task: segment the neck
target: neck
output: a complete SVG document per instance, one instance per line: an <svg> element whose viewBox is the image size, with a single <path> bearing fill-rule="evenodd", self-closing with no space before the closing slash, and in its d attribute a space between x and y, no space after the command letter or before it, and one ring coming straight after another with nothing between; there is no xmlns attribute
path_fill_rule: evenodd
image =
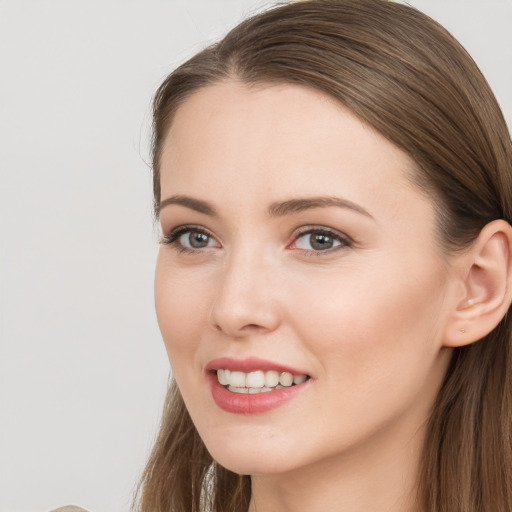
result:
<svg viewBox="0 0 512 512"><path fill-rule="evenodd" d="M282 475L252 475L252 496L249 512L271 512L277 510L284 512L317 512L334 509L341 512L417 512L422 511L416 500L417 480L420 456L424 437L424 428L407 438L395 433L387 432L397 441L393 443L389 437L376 439L362 447L356 447L348 453L326 459Z"/></svg>

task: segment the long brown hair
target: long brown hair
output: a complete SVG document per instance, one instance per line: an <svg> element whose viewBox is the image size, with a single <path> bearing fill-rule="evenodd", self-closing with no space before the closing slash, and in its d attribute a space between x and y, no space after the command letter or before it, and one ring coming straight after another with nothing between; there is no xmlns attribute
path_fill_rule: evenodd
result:
<svg viewBox="0 0 512 512"><path fill-rule="evenodd" d="M413 158L417 164L415 182L435 201L437 212L439 240L449 252L468 246L486 223L499 218L512 221L512 144L502 113L485 79L470 56L444 28L414 8L383 0L311 0L278 6L241 23L216 44L203 50L169 75L157 91L154 101L153 157L155 214L160 201L160 154L176 109L193 93L203 87L232 77L248 84L271 83L303 84L331 95ZM429 512L504 512L512 509L512 382L511 319L509 313L484 340L456 350L432 412L420 464L419 503ZM229 472L212 460L193 425L174 381L167 397L160 432L139 487L139 507L144 512L238 512L247 510L250 498L250 478Z"/></svg>

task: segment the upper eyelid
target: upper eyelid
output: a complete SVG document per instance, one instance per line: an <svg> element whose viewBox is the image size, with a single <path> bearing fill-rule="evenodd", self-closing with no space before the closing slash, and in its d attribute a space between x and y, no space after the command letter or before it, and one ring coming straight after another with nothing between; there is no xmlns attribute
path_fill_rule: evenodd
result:
<svg viewBox="0 0 512 512"><path fill-rule="evenodd" d="M295 229L290 236L290 240L287 244L287 248L295 243L299 237L316 232L322 233L326 233L348 244L352 244L354 242L352 238L343 232L333 228L321 225L304 225ZM203 226L194 224L183 224L170 229L167 233L163 235L163 240L168 240L172 239L173 243L177 241L181 235L190 231L195 231L203 233L214 239L221 245L220 239L208 229Z"/></svg>
<svg viewBox="0 0 512 512"><path fill-rule="evenodd" d="M293 240L295 240L299 237L306 234L315 233L313 232L327 233L334 236L349 242L353 239L343 232L336 229L324 226L318 225L310 225L308 226L304 226L296 229L293 235Z"/></svg>
<svg viewBox="0 0 512 512"><path fill-rule="evenodd" d="M176 243L181 236L186 233L195 231L198 232L203 233L217 241L220 245L220 242L216 236L211 233L211 231L204 227L199 225L191 225L183 224L166 231L163 231L162 237L162 241L168 244Z"/></svg>
<svg viewBox="0 0 512 512"><path fill-rule="evenodd" d="M291 241L287 246L288 249L296 251L302 251L302 252L317 256L326 256L331 255L341 249L353 248L356 244L353 238L344 233L332 228L316 225L318 226L304 226L296 231ZM306 248L293 247L299 242L297 241L305 235L312 234L315 233L326 234L335 239L339 242L339 244L328 249L323 250L305 249Z"/></svg>
<svg viewBox="0 0 512 512"><path fill-rule="evenodd" d="M179 225L167 231L167 235L170 236L174 235L178 233L185 233L189 231L195 231L199 232L204 233L216 239L217 237L208 229L203 226L199 225L187 224L182 224L184 225Z"/></svg>

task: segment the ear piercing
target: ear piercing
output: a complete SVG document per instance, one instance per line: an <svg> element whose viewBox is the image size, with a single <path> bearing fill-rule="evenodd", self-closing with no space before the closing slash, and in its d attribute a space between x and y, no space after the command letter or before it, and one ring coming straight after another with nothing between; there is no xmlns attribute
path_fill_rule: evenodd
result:
<svg viewBox="0 0 512 512"><path fill-rule="evenodd" d="M461 328L458 330L462 333L466 333L466 329L465 328Z"/></svg>

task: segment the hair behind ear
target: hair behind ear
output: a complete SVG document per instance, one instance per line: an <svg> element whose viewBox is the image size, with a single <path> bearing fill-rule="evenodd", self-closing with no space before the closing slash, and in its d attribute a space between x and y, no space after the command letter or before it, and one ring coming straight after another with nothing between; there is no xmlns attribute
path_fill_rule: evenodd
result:
<svg viewBox="0 0 512 512"><path fill-rule="evenodd" d="M427 512L452 511L482 512L487 511L508 511L512 502L512 479L510 474L512 465L512 355L510 334L512 327L512 317L508 311L497 327L480 341L456 348L453 354L451 363L430 417L423 452L422 468L419 478L420 500L428 505Z"/></svg>

